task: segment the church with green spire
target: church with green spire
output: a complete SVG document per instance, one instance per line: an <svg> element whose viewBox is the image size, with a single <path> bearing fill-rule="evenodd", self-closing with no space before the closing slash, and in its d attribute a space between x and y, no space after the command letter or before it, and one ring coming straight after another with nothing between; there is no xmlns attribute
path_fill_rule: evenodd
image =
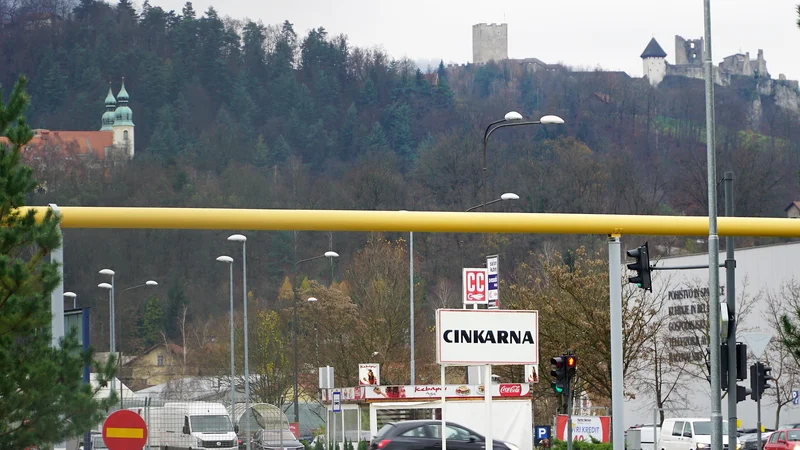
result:
<svg viewBox="0 0 800 450"><path fill-rule="evenodd" d="M131 159L134 155L134 131L133 114L131 109L128 105L129 101L129 95L125 87L125 81L123 76L121 87L115 99L111 87L105 100L105 106L106 110L102 116L100 131L111 131L113 134L113 145L118 148L123 149L126 155Z"/></svg>

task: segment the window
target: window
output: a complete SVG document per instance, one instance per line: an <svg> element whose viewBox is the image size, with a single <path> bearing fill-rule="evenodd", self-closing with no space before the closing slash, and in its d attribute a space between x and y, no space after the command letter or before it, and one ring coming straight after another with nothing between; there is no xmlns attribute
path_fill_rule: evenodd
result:
<svg viewBox="0 0 800 450"><path fill-rule="evenodd" d="M684 427L684 422L675 422L673 429L672 435L675 436L682 436L682 432Z"/></svg>
<svg viewBox="0 0 800 450"><path fill-rule="evenodd" d="M692 433L691 422L686 422L685 425L683 432L683 436L686 437L692 437Z"/></svg>
<svg viewBox="0 0 800 450"><path fill-rule="evenodd" d="M800 441L800 430L793 430L787 432L787 439L790 441Z"/></svg>
<svg viewBox="0 0 800 450"><path fill-rule="evenodd" d="M420 426L411 429L403 433L402 432L402 436L409 437L413 437L422 438L427 437L426 435L424 426Z"/></svg>
<svg viewBox="0 0 800 450"><path fill-rule="evenodd" d="M159 354L157 357L157 366L161 367L164 366L164 356L163 354Z"/></svg>
<svg viewBox="0 0 800 450"><path fill-rule="evenodd" d="M471 437L475 437L478 441L478 437L471 433L467 430L463 428L451 425L447 425L446 428L447 432L446 439L448 440L465 441L469 441ZM430 425L429 428L433 437L437 439L441 439L441 425L437 424L438 425Z"/></svg>
<svg viewBox="0 0 800 450"><path fill-rule="evenodd" d="M778 433L774 433L770 436L769 441L771 443L776 443L777 439Z"/></svg>
<svg viewBox="0 0 800 450"><path fill-rule="evenodd" d="M128 135L128 131L126 130L124 130L123 133L123 139L127 141L129 139Z"/></svg>
<svg viewBox="0 0 800 450"><path fill-rule="evenodd" d="M780 432L778 438L779 441L784 441L785 443L786 439L785 432Z"/></svg>
<svg viewBox="0 0 800 450"><path fill-rule="evenodd" d="M710 421L698 421L694 423L694 434L699 435L710 435L711 428ZM723 421L723 429L722 434L727 436L728 432L728 423Z"/></svg>

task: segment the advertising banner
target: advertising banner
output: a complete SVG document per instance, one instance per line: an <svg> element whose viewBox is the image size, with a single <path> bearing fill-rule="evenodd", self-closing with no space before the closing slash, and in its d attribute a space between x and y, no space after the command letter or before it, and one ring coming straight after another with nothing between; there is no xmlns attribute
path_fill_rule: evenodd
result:
<svg viewBox="0 0 800 450"><path fill-rule="evenodd" d="M367 363L363 364L359 364L359 385L363 386L380 385L380 365L373 363Z"/></svg>
<svg viewBox="0 0 800 450"><path fill-rule="evenodd" d="M464 268L462 276L463 290L463 305L467 305L488 304L488 293L487 268Z"/></svg>
<svg viewBox="0 0 800 450"><path fill-rule="evenodd" d="M361 401L365 399L365 391L368 387L347 387L349 388L322 389L323 401L328 402L332 402L333 392L339 392L340 402L348 402Z"/></svg>
<svg viewBox="0 0 800 450"><path fill-rule="evenodd" d="M499 255L492 255L487 257L487 287L488 309L499 309Z"/></svg>
<svg viewBox="0 0 800 450"><path fill-rule="evenodd" d="M421 386L399 385L397 386L378 386L366 388L365 394L367 399L372 400L405 399L441 399L442 385L425 385ZM490 386L492 397L498 398L505 397L525 397L530 395L530 386L523 383L504 383ZM445 398L483 398L485 393L483 385L444 385Z"/></svg>
<svg viewBox="0 0 800 450"><path fill-rule="evenodd" d="M572 416L573 429L572 433L573 441L582 441L591 442L593 438L601 442L610 442L610 416ZM567 415L559 415L557 418L557 425L556 438L560 440L566 440L567 432L566 428L567 424Z"/></svg>
<svg viewBox="0 0 800 450"><path fill-rule="evenodd" d="M530 383L539 383L539 369L538 364L530 364L525 366L525 378L526 376L525 382Z"/></svg>
<svg viewBox="0 0 800 450"><path fill-rule="evenodd" d="M507 310L438 309L436 325L437 349L437 363L449 365L522 365L539 363L538 332L538 311Z"/></svg>

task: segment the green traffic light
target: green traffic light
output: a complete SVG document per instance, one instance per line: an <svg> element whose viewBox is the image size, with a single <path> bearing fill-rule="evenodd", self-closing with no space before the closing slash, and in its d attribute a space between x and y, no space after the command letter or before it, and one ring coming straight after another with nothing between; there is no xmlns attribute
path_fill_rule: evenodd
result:
<svg viewBox="0 0 800 450"><path fill-rule="evenodd" d="M564 389L560 386L555 383L551 383L551 386L554 392L558 394L559 394L563 393Z"/></svg>

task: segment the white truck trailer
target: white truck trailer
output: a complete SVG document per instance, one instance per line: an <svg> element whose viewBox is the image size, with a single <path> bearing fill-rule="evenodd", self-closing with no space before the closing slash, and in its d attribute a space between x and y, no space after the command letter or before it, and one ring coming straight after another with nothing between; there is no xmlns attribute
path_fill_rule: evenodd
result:
<svg viewBox="0 0 800 450"><path fill-rule="evenodd" d="M238 440L235 428L232 424L227 410L222 404L207 402L166 402L163 407L145 407L128 408L144 418L148 428L148 442L145 448L162 450L195 449L238 450Z"/></svg>

